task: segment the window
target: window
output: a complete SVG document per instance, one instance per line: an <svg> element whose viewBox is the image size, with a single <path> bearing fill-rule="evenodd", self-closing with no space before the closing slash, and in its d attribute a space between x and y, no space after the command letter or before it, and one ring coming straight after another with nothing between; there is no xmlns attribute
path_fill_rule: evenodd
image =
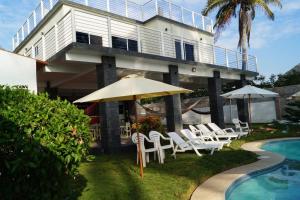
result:
<svg viewBox="0 0 300 200"><path fill-rule="evenodd" d="M84 43L89 44L89 35L87 33L77 32L76 33L76 41L79 43Z"/></svg>
<svg viewBox="0 0 300 200"><path fill-rule="evenodd" d="M93 35L86 33L80 32L76 32L76 41L79 43L83 43L87 44L96 45L102 46L102 37Z"/></svg>
<svg viewBox="0 0 300 200"><path fill-rule="evenodd" d="M175 41L175 45L176 57L178 59L182 59L181 44L181 42L179 41Z"/></svg>
<svg viewBox="0 0 300 200"><path fill-rule="evenodd" d="M126 39L113 36L112 37L112 48L122 49L124 50L138 52L138 44L136 40Z"/></svg>
<svg viewBox="0 0 300 200"><path fill-rule="evenodd" d="M195 61L194 56L194 45L189 44L185 43L184 45L185 59L185 60L190 61Z"/></svg>
<svg viewBox="0 0 300 200"><path fill-rule="evenodd" d="M93 35L90 35L90 44L95 45L103 46L102 45L102 37Z"/></svg>
<svg viewBox="0 0 300 200"><path fill-rule="evenodd" d="M39 54L39 47L37 46L34 47L35 56L38 56Z"/></svg>
<svg viewBox="0 0 300 200"><path fill-rule="evenodd" d="M122 38L112 36L112 47L115 48L120 49L127 50L127 40Z"/></svg>
<svg viewBox="0 0 300 200"><path fill-rule="evenodd" d="M138 52L138 45L137 41L128 39L128 49L129 51L133 51Z"/></svg>

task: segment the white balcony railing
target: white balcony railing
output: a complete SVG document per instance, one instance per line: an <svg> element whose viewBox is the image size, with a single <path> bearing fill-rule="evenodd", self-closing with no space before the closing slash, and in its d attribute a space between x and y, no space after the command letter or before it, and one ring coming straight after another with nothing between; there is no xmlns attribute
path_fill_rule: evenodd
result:
<svg viewBox="0 0 300 200"><path fill-rule="evenodd" d="M145 21L157 15L158 15L183 23L208 32L213 32L212 20L200 14L177 5L165 0L151 0L143 4L138 4L129 0L69 0L74 2L95 8L120 15L140 21ZM24 40L53 7L57 4L59 0L41 0L41 1L35 10L32 12L23 25L15 35L12 40L12 44L13 50Z"/></svg>
<svg viewBox="0 0 300 200"><path fill-rule="evenodd" d="M99 16L92 17L91 14L84 13L78 10L79 11L70 11L56 24L46 33L32 46L28 48L25 55L28 56L43 60L47 60L64 48L73 42L76 42L76 32L90 32L102 38L102 45L105 47L112 47L112 37L120 37L128 39L136 40L138 44L138 52L142 53L174 58L176 58L176 51L175 42L186 43L192 45L194 49L194 60L198 62L231 68L242 69L242 54L239 52L209 44L204 43L175 35L167 33L163 31L145 27L141 25L119 21L115 19L108 20L108 18ZM255 56L248 55L246 70L257 72L257 61ZM182 57L178 59L184 60L184 53L181 53ZM38 55L35 55L35 49L39 50ZM184 48L181 44L181 52L184 52Z"/></svg>

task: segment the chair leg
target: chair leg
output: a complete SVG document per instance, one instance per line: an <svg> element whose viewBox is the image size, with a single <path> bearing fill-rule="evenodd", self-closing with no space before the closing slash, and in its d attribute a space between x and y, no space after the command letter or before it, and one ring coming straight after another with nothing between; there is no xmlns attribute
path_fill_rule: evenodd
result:
<svg viewBox="0 0 300 200"><path fill-rule="evenodd" d="M143 163L143 167L146 167L146 155L147 155L144 151L142 154Z"/></svg>

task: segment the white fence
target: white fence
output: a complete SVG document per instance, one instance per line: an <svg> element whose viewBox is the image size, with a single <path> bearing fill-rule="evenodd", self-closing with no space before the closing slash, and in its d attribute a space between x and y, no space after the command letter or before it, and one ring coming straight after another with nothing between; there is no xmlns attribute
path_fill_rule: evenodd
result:
<svg viewBox="0 0 300 200"><path fill-rule="evenodd" d="M206 31L213 32L212 25L213 23L211 19L205 17L200 14L169 2L164 0L151 0L143 4L138 4L129 0L70 0L70 1L102 10L113 13L130 18L140 21L145 21L157 15L158 15L183 23ZM15 35L12 40L13 49L15 49L30 33L52 8L57 4L59 0L41 0L41 1L35 10L32 12L23 25Z"/></svg>

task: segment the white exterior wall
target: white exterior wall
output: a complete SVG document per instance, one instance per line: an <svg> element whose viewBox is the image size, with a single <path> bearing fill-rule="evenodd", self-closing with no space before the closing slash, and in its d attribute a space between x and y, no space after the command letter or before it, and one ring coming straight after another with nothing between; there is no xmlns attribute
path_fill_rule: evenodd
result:
<svg viewBox="0 0 300 200"><path fill-rule="evenodd" d="M30 91L37 92L37 88L36 67L36 60L23 56L11 53L6 51L0 50L0 84L3 85L14 86L18 85L27 86Z"/></svg>

